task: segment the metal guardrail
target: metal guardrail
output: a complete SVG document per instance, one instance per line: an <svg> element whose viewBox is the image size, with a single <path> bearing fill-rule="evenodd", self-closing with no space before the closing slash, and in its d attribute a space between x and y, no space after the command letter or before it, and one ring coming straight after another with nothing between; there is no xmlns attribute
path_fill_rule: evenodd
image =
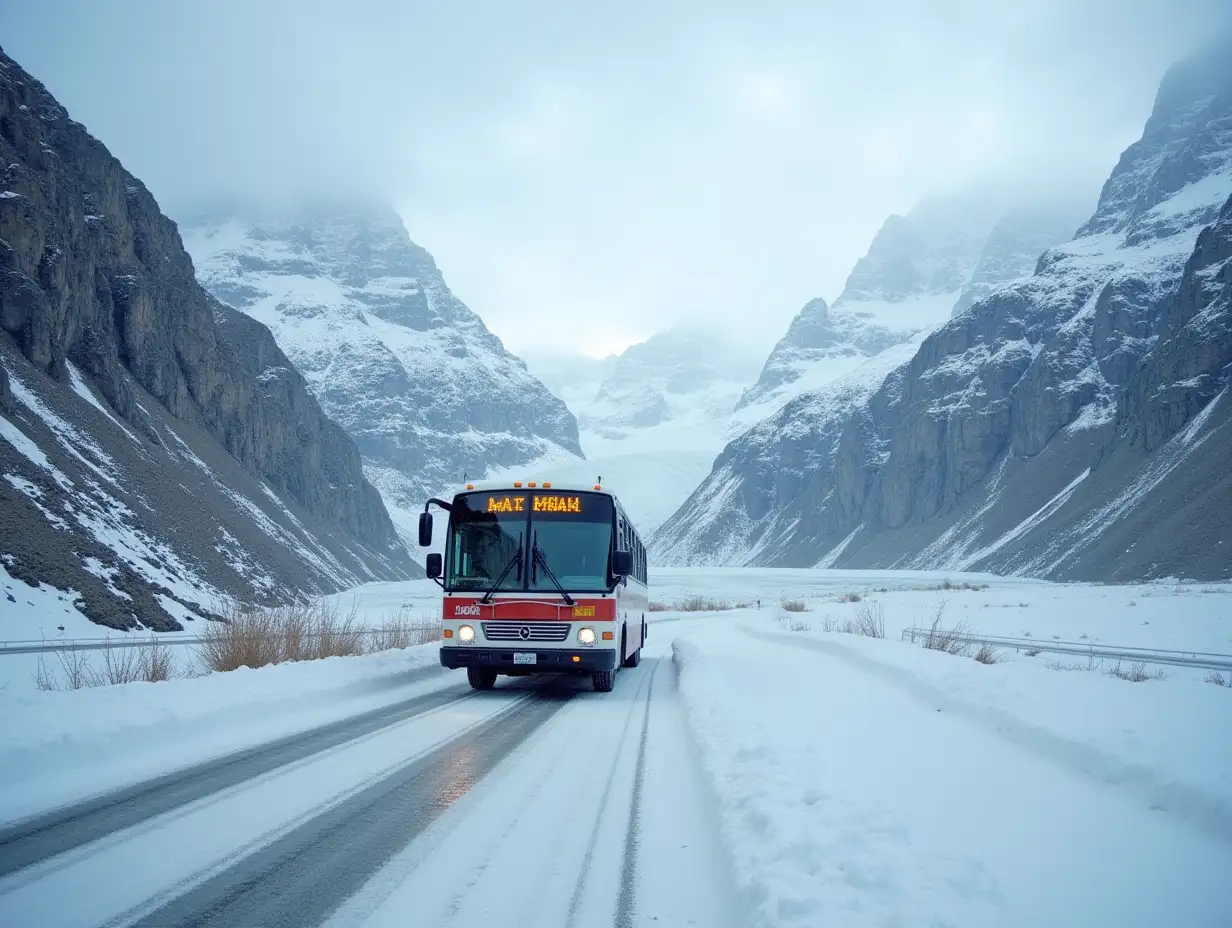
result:
<svg viewBox="0 0 1232 928"><path fill-rule="evenodd" d="M0 640L0 656L7 655L92 650L121 649L139 647L193 645L201 645L213 638L206 635L165 637L158 634L138 637L71 638L12 640ZM389 629L381 628L351 629L345 632L305 632L300 637L311 639L322 635L337 634L366 636L385 633ZM432 627L433 623L423 623L423 625L411 625L412 629Z"/></svg>
<svg viewBox="0 0 1232 928"><path fill-rule="evenodd" d="M950 639L967 644L984 645L1022 652L1046 652L1114 660L1189 667L1219 671L1232 671L1232 655L1206 652L1150 649L1127 646L1101 645L1092 643L954 633L938 631ZM913 627L903 630L901 638L905 641L927 640L933 630Z"/></svg>

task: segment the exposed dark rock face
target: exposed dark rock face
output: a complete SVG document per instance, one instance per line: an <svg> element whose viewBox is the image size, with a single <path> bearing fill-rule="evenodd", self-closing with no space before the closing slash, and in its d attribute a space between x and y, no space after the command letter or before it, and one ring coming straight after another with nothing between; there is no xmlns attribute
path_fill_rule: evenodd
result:
<svg viewBox="0 0 1232 928"><path fill-rule="evenodd" d="M577 421L569 411L448 287L430 253L412 242L400 217L387 203L316 201L243 208L229 205L186 210L183 236L196 264L199 279L214 295L268 326L327 413L345 427L363 454L365 474L378 488L403 537L413 540L417 515L425 499L489 469L520 465L563 450L581 456Z"/></svg>
<svg viewBox="0 0 1232 928"><path fill-rule="evenodd" d="M1095 213L1072 242L1041 255L1034 276L991 293L924 339L917 352L862 400L845 405L799 403L797 414L785 409L774 427L747 434L727 448L708 480L654 538L660 561L980 569L1064 578L1227 577L1232 571L1232 513L1226 463L1232 456L1228 386L1232 350L1227 293L1228 198L1232 191L1232 44L1225 43L1168 71L1141 140L1128 149L1104 189ZM712 525L719 495L735 506L748 499L735 543ZM807 434L811 458L792 444Z"/></svg>
<svg viewBox="0 0 1232 928"><path fill-rule="evenodd" d="M291 595L369 579L405 577L415 570L375 490L364 480L356 447L337 424L327 419L268 331L216 301L198 285L174 223L161 213L150 192L13 60L0 51L0 318L6 370L0 395L11 428L0 447L13 474L36 488L0 498L6 526L4 547L16 544L8 525L30 526L38 488L65 496L41 515L56 539L41 546L63 560L57 565L22 562L28 572L54 571L61 582L90 584L64 552L104 541L83 513L132 502L153 493L166 509L140 515L141 532L163 541L185 561L184 577L236 595ZM264 532L243 546L253 572L270 582L255 585L240 571L212 572L209 540L171 539L159 522L194 512L209 534L249 535L254 516L230 501L240 473L254 494L239 490L267 518L283 525L310 556L286 558L287 541ZM212 460L215 478L200 490L150 485L176 480L188 459L176 443L166 444L172 429L198 459ZM76 466L99 467L106 457L113 485L104 487ZM140 620L154 628L171 617L142 606ZM16 431L36 452L22 453ZM318 563L326 549L337 564Z"/></svg>

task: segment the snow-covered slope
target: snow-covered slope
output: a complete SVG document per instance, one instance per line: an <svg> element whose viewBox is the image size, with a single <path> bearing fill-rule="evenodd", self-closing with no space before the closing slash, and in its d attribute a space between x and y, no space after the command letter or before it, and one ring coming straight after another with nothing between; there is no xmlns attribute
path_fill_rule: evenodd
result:
<svg viewBox="0 0 1232 928"><path fill-rule="evenodd" d="M288 601L369 580L403 578L417 574L375 489L364 480L356 445L323 413L266 328L213 300L198 284L176 230L145 187L57 103L41 84L0 51L0 266L0 550L5 582L0 614L46 606L116 628L169 629L214 607L219 596Z"/></svg>
<svg viewBox="0 0 1232 928"><path fill-rule="evenodd" d="M581 457L576 420L568 410L449 289L430 255L410 240L401 219L386 205L317 202L277 211L199 209L183 220L185 244L196 264L198 278L215 296L268 326L330 416L340 423L359 445L368 479L379 489L404 538L412 538L415 517L427 497L472 476L562 452Z"/></svg>
<svg viewBox="0 0 1232 928"><path fill-rule="evenodd" d="M529 371L561 399L576 416L591 406L603 383L616 365L619 355L611 354L600 358L554 349L531 349L521 349L519 355L527 366Z"/></svg>
<svg viewBox="0 0 1232 928"><path fill-rule="evenodd" d="M757 372L758 359L752 352L713 331L694 327L675 327L632 346L618 356L593 399L579 419L583 428L611 438L626 437L631 429L642 429L680 420L721 419L730 413L740 396L742 385Z"/></svg>
<svg viewBox="0 0 1232 928"><path fill-rule="evenodd" d="M796 383L804 378L814 387L853 370L869 358L945 322L978 265L982 249L999 216L994 202L966 192L923 200L905 216L891 215L877 233L866 255L856 263L839 298L830 306L821 297L806 303L769 356L756 383L740 399L741 407L778 399L779 404L804 391Z"/></svg>
<svg viewBox="0 0 1232 928"><path fill-rule="evenodd" d="M760 406L732 412L744 386L755 376L759 359L751 352L708 329L677 327L656 335L616 356L600 359L543 354L527 355L532 371L567 399L582 428L581 441L587 459L580 461L571 455L550 455L533 464L502 470L499 476L589 483L601 476L604 484L618 493L639 530L646 537L679 507L708 472L719 449L768 410Z"/></svg>
<svg viewBox="0 0 1232 928"><path fill-rule="evenodd" d="M1069 577L1228 576L1232 571L1232 495L1226 461L1232 458L1230 287L1232 164L1232 44L1226 41L1168 70L1141 140L1128 148L1105 186L1096 212L1070 243L1043 254L1033 277L995 291L929 335L909 362L893 371L866 402L853 404L835 420L802 402L772 429L742 438L725 451L722 464L654 538L659 562L702 563L715 560L716 519L743 519L743 536L721 555L726 562L789 565L962 567ZM801 444L796 436L811 431L820 439Z"/></svg>
<svg viewBox="0 0 1232 928"><path fill-rule="evenodd" d="M992 229L984 243L978 262L954 306L951 315L956 316L1000 287L1033 273L1039 258L1047 249L1070 240L1082 221L1084 216L1048 211L1028 211L1018 210L1003 216Z"/></svg>

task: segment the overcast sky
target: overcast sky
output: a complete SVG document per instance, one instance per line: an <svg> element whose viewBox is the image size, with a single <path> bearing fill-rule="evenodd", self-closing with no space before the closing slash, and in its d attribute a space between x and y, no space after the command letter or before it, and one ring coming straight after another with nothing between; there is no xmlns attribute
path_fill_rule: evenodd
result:
<svg viewBox="0 0 1232 928"><path fill-rule="evenodd" d="M427 2L423 0L209 0L6 0L0 7L0 43L147 184L171 216L186 198L272 189L376 189L394 201L416 240L434 254L450 285L511 348L617 349L677 322L717 324L767 351L803 303L817 295L832 301L887 213L907 211L921 196L996 177L1027 198L1092 201L1123 148L1139 135L1164 68L1232 18L1227 0L933 0L881 0L875 3L630 0L601 6L566 0Z"/></svg>

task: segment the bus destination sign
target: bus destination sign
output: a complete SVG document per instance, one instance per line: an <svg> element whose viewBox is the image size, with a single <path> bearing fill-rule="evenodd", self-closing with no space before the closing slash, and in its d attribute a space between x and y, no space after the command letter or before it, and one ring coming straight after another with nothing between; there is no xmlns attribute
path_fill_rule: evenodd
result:
<svg viewBox="0 0 1232 928"><path fill-rule="evenodd" d="M582 500L580 495L537 494L529 498L530 510L536 513L571 513L582 514ZM485 511L492 513L521 513L527 511L528 496L522 495L502 495L488 496Z"/></svg>

